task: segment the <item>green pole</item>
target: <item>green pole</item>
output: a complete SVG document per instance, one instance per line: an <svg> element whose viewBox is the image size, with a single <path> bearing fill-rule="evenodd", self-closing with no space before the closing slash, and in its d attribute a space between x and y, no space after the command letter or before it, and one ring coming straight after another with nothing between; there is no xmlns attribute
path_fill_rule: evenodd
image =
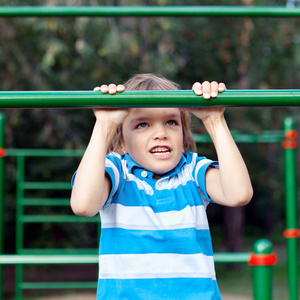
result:
<svg viewBox="0 0 300 300"><path fill-rule="evenodd" d="M272 243L265 239L261 239L254 243L253 247L253 251L250 256L249 263L252 267L253 283L253 292L254 300L272 300L272 267L277 261L276 254L272 252Z"/></svg>
<svg viewBox="0 0 300 300"><path fill-rule="evenodd" d="M2 6L0 9L0 17L78 17L82 16L95 17L183 17L187 16L192 17L273 17L295 17L300 16L300 8L293 8L265 6L250 7L248 6L76 6L56 6L52 7L48 6Z"/></svg>
<svg viewBox="0 0 300 300"><path fill-rule="evenodd" d="M4 148L4 123L5 119L4 114L0 113L0 256L3 252L3 234L4 222L3 217L4 197L4 157L5 153ZM2 292L3 294L2 287L3 282L2 275L2 267L0 267L0 298L2 298Z"/></svg>
<svg viewBox="0 0 300 300"><path fill-rule="evenodd" d="M12 92L0 92L0 108L48 108L55 107L59 108L74 107L86 108L91 107L193 107L218 106L300 106L300 90L228 90L219 94L217 99L206 100L202 97L196 96L192 90L178 90L176 91L127 91L115 95L103 94L101 92L87 91L40 91L30 92L26 91Z"/></svg>
<svg viewBox="0 0 300 300"><path fill-rule="evenodd" d="M286 228L284 232L284 237L286 238L287 246L287 266L290 300L298 300L298 277L299 259L298 257L299 253L298 244L299 240L298 217L297 192L296 163L297 139L297 133L295 130L295 124L292 117L287 117L284 121L284 127L285 139L282 144L284 149L285 169L285 199L286 221Z"/></svg>
<svg viewBox="0 0 300 300"><path fill-rule="evenodd" d="M25 157L23 156L17 156L17 187L16 198L17 196L16 203L16 254L22 254L22 249L24 245L23 232L23 223L21 219L22 215L24 214L23 207L21 203L24 196L24 192L23 185L24 181ZM23 276L23 265L17 265L15 270L16 270L15 276L16 288L16 294L15 296L16 300L21 300L23 296L22 286Z"/></svg>

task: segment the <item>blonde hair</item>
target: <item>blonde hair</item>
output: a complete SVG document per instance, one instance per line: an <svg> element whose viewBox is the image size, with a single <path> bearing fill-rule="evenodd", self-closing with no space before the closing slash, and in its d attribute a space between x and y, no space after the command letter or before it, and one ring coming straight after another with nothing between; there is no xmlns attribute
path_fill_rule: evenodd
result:
<svg viewBox="0 0 300 300"><path fill-rule="evenodd" d="M129 91L138 90L178 90L181 88L178 84L163 77L152 74L139 74L134 76L124 83L125 90ZM184 152L193 151L191 152L196 152L196 146L190 127L191 121L191 117L189 112L185 111L180 111L183 134L183 142ZM108 149L107 153L116 152L120 153L123 140L122 127L122 123L118 128L112 140Z"/></svg>

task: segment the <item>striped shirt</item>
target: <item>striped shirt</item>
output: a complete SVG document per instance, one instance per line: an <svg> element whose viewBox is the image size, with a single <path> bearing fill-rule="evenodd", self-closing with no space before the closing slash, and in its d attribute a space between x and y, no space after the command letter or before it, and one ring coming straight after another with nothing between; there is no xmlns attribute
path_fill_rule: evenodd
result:
<svg viewBox="0 0 300 300"><path fill-rule="evenodd" d="M198 157L196 153L189 152L183 155L178 165L171 171L158 180L153 179L153 174L135 163L129 155L121 156L117 154L108 155L106 159L106 171L112 180L112 188L108 200L100 212L102 226L99 253L99 277L97 293L97 299L107 299L111 300L128 299L132 300L139 299L154 300L165 299L221 299L216 280L211 239L206 213L206 208L210 200L205 189L205 175L207 168L218 165L204 157Z"/></svg>

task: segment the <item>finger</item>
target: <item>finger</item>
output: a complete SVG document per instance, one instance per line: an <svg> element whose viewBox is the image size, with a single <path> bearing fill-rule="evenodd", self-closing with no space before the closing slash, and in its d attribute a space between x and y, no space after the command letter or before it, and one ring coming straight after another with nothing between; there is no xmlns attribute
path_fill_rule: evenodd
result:
<svg viewBox="0 0 300 300"><path fill-rule="evenodd" d="M116 94L117 90L117 88L115 84L111 84L108 86L108 90L110 94Z"/></svg>
<svg viewBox="0 0 300 300"><path fill-rule="evenodd" d="M218 91L219 85L216 81L212 81L214 82L211 82L211 90L210 95L212 98L216 98L218 94Z"/></svg>
<svg viewBox="0 0 300 300"><path fill-rule="evenodd" d="M94 88L93 91L101 91L101 88L98 86Z"/></svg>
<svg viewBox="0 0 300 300"><path fill-rule="evenodd" d="M117 92L123 92L125 90L125 86L123 85L117 85Z"/></svg>
<svg viewBox="0 0 300 300"><path fill-rule="evenodd" d="M203 97L205 99L210 99L211 95L211 86L210 82L206 81L202 83Z"/></svg>
<svg viewBox="0 0 300 300"><path fill-rule="evenodd" d="M108 86L106 85L101 85L100 90L102 93L108 93L109 89L108 91Z"/></svg>
<svg viewBox="0 0 300 300"><path fill-rule="evenodd" d="M226 85L223 83L219 83L219 86L218 91L221 92L225 91L226 89Z"/></svg>
<svg viewBox="0 0 300 300"><path fill-rule="evenodd" d="M182 111L189 111L192 109L189 107L179 107L179 110Z"/></svg>
<svg viewBox="0 0 300 300"><path fill-rule="evenodd" d="M198 96L202 95L203 91L202 92L202 87L201 83L197 82L195 82L192 87L192 89L196 95L200 95Z"/></svg>

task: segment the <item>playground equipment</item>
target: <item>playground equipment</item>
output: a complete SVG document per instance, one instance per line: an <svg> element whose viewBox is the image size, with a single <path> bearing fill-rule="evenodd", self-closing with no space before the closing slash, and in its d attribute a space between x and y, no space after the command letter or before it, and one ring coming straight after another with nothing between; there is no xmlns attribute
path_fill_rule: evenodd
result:
<svg viewBox="0 0 300 300"><path fill-rule="evenodd" d="M300 8L270 7L230 6L97 6L65 7L61 6L53 7L41 7L35 6L24 7L20 6L18 7L1 7L0 13L0 17L46 17L50 16L67 17L77 17L81 16L96 17L170 17L181 17L185 16L192 17L220 17L224 16L231 17L296 17L300 16Z"/></svg>
<svg viewBox="0 0 300 300"><path fill-rule="evenodd" d="M281 90L265 91L227 91L218 97L218 103L211 101L203 101L199 103L199 98L195 97L191 91L147 92L125 92L117 96L103 95L93 92L0 92L0 107L11 107L15 108L32 107L41 107L45 108L54 107L81 107L106 106L108 98L111 107L130 106L203 106L217 105L228 106L300 106L300 90L286 91ZM163 16L171 17L182 16L198 17L202 16L259 17L300 17L300 8L254 7L195 6L147 7L61 7L0 7L0 17L27 17L32 16L36 17L57 16L61 17L76 16L89 16L116 17L133 16L137 17L148 16L158 17ZM288 271L290 299L294 300L298 299L298 241L299 237L297 209L295 160L296 146L296 138L292 120L288 118L286 122L285 139L283 145L285 150L286 180L286 213L287 225L284 235L287 239L288 257ZM254 245L253 253L249 261L249 253L233 255L229 254L215 255L216 262L248 262L255 265L254 278L260 273L261 279L254 279L254 299L271 299L272 293L270 286L270 267L276 262L268 242L262 241L263 247L261 243ZM96 257L87 255L42 256L18 255L2 255L0 259L0 263L21 265L29 263L33 264L38 263L42 264L55 263L95 263ZM0 129L0 144L2 156L0 158L0 174L2 174L4 156L9 154L9 150L4 148L4 137ZM3 197L3 181L0 180L0 197ZM3 210L0 204L0 217L2 221ZM3 229L0 221L0 239L2 236ZM266 284L263 278L269 278ZM3 124L3 116L0 120ZM2 240L0 246L2 252ZM261 285L265 283L267 287ZM268 267L264 268L267 263Z"/></svg>
<svg viewBox="0 0 300 300"><path fill-rule="evenodd" d="M153 106L158 107L166 106L187 107L191 106L195 107L208 106L279 106L300 106L300 90L228 90L219 95L217 102L206 100L195 96L194 92L190 90L180 90L178 91L126 91L117 95L101 94L100 92L88 91L73 91L21 92L0 92L0 108L25 108L49 108L54 107L58 108L71 107L128 107L142 107Z"/></svg>
<svg viewBox="0 0 300 300"><path fill-rule="evenodd" d="M17 157L17 216L16 255L0 255L0 264L16 264L17 275L16 299L22 299L22 289L61 288L93 288L97 285L93 282L79 283L45 283L23 282L22 275L23 264L97 264L97 249L93 249L81 251L71 249L67 252L62 249L52 252L48 249L47 254L41 249L23 249L23 224L30 222L64 222L97 221L75 216L25 216L24 211L24 205L66 205L67 199L28 198L24 197L24 191L32 189L70 189L70 184L62 182L30 182L24 180L24 163L26 157L65 157L72 156L79 157L83 155L83 150L25 149L5 149L2 138L0 163L0 176L3 175L3 161L5 157ZM233 134L237 143L282 143L286 156L285 162L288 181L286 185L287 195L286 201L290 207L286 210L287 227L285 232L289 232L290 236L285 235L288 239L288 271L291 299L297 299L298 288L297 284L298 276L298 236L292 233L297 230L297 198L289 196L296 193L296 167L295 158L297 134L294 129L293 119L287 117L284 123L285 131L277 132L267 132L259 135ZM272 299L272 267L276 262L276 256L272 251L270 242L263 240L254 244L252 253L215 253L214 258L216 263L247 263L253 267L253 286L254 300ZM195 142L200 143L206 143L211 141L209 135L195 135ZM0 115L0 138L3 137L4 116ZM0 190L0 195L3 195L3 190Z"/></svg>

